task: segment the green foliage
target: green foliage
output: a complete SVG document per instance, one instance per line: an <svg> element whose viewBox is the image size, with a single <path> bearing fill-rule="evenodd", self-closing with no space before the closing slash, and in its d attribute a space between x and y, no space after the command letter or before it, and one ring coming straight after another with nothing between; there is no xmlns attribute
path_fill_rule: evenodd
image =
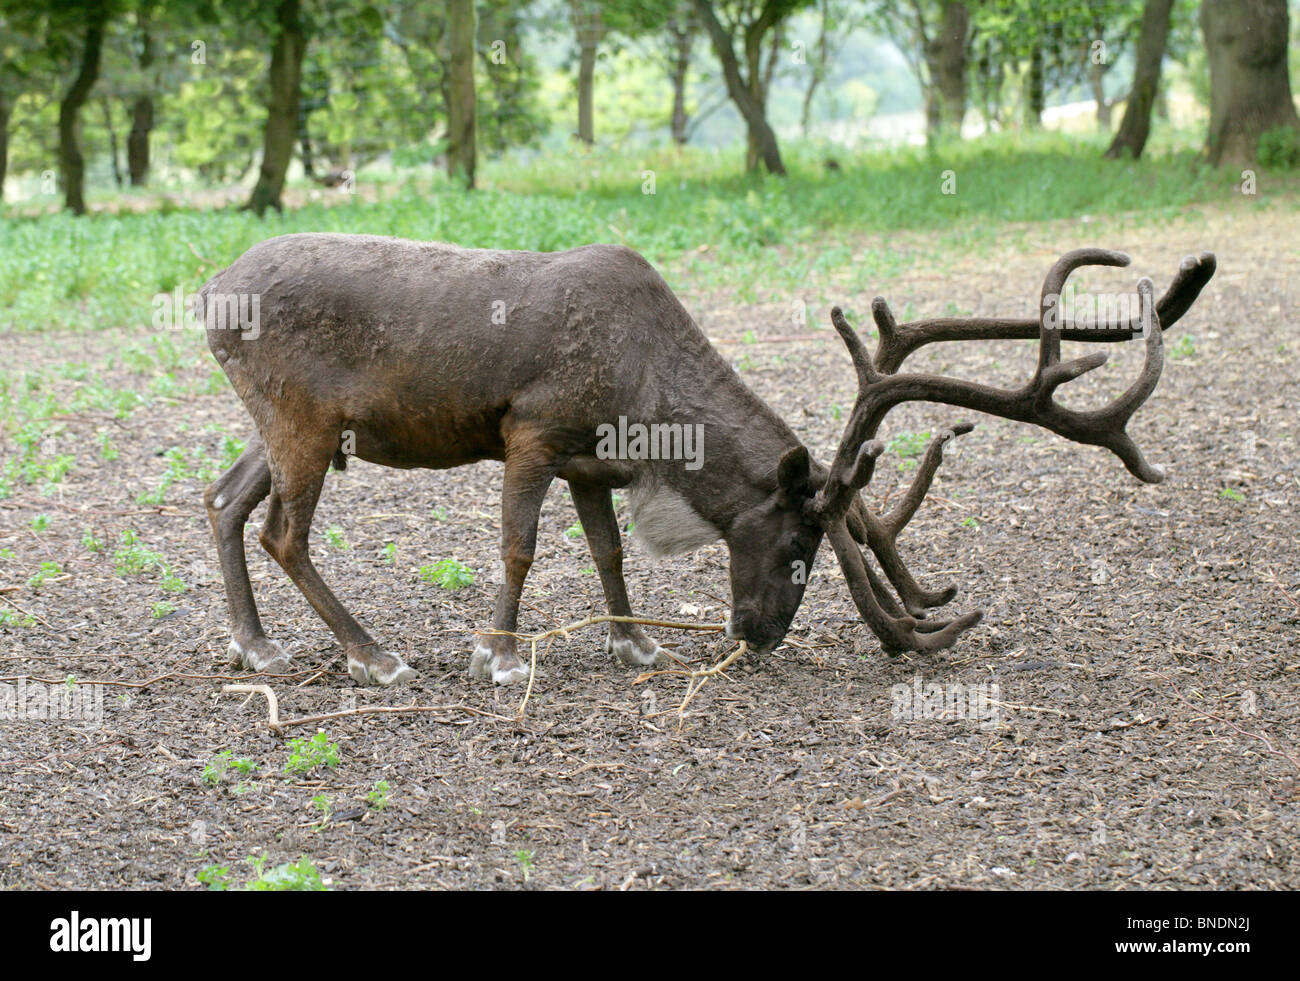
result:
<svg viewBox="0 0 1300 981"><path fill-rule="evenodd" d="M534 853L530 850L519 849L515 853L515 857L520 867L521 873L525 882L527 882L535 868L534 861Z"/></svg>
<svg viewBox="0 0 1300 981"><path fill-rule="evenodd" d="M266 869L267 857L262 855L248 858L247 862L253 867L254 876L244 884L235 888L241 891L329 891L315 865L304 856L296 862L280 864L270 869ZM232 874L229 867L211 864L196 872L196 880L210 891L229 891L232 887Z"/></svg>
<svg viewBox="0 0 1300 981"><path fill-rule="evenodd" d="M120 576L139 574L161 568L164 564L161 555L146 548L140 541L137 531L128 528L122 532L121 539L122 546L116 552L114 556L116 573Z"/></svg>
<svg viewBox="0 0 1300 981"><path fill-rule="evenodd" d="M738 150L663 150L581 153L561 148L521 166L516 162L483 165L482 190L467 196L444 185L404 184L382 200L338 206L312 202L277 219L276 232L344 231L452 241L468 246L552 251L601 240L627 244L658 265L707 249L691 274L702 287L724 274L782 290L806 286L812 255L820 259L819 273L897 270L907 257L892 250L868 251L856 262L854 248L827 251L827 242L910 228L948 228L959 245L975 243L1002 222L1038 221L1112 212L1151 212L1232 194L1193 150L1150 154L1121 168L1101 159L1103 141L1042 134L1031 137L1000 136L945 146L939 160L920 147L839 155L842 171L827 174L815 149L793 145L785 151L790 180L741 176ZM36 221L0 222L0 306L18 329L144 325L151 313L139 300L169 281L195 292L200 284L188 244L202 242L205 257L222 266L268 235L266 226L247 211L129 213L85 223L59 213ZM185 332L167 347L141 348L155 366L177 359L206 357L200 336ZM86 398L124 415L144 401L138 393L97 386ZM65 270L90 265L103 271L93 288L68 294ZM959 194L940 195L938 173L947 168L957 172ZM643 170L657 173L657 193L641 193Z"/></svg>
<svg viewBox="0 0 1300 981"><path fill-rule="evenodd" d="M1300 129L1288 126L1277 126L1262 133L1258 142L1257 159L1260 165L1268 169L1289 170L1300 169Z"/></svg>
<svg viewBox="0 0 1300 981"><path fill-rule="evenodd" d="M419 578L426 582L435 584L444 589L455 590L473 584L475 580L473 572L469 567L455 559L443 559L430 566L422 566L419 571Z"/></svg>
<svg viewBox="0 0 1300 981"><path fill-rule="evenodd" d="M932 434L928 431L915 433L904 431L891 438L886 447L887 451L894 453L901 458L898 464L899 471L908 471L915 468L919 464L917 458L924 452L930 441Z"/></svg>
<svg viewBox="0 0 1300 981"><path fill-rule="evenodd" d="M259 766L254 760L247 758L235 758L232 751L226 750L214 757L205 767L202 773L202 779L207 783L213 786L220 784L225 778L228 771L232 770L245 777L251 775Z"/></svg>
<svg viewBox="0 0 1300 981"><path fill-rule="evenodd" d="M1179 360L1194 357L1196 353L1196 347L1195 338L1189 334L1180 334L1176 342L1169 348L1169 358L1172 360Z"/></svg>
<svg viewBox="0 0 1300 981"><path fill-rule="evenodd" d="M51 561L42 561L38 572L27 580L27 585L34 590L38 590L51 578L61 575L63 571L58 563Z"/></svg>
<svg viewBox="0 0 1300 981"><path fill-rule="evenodd" d="M321 766L332 768L339 763L338 745L329 741L327 734L322 730L309 739L295 738L289 740L290 756L284 767L284 772L291 775L304 775Z"/></svg>
<svg viewBox="0 0 1300 981"><path fill-rule="evenodd" d="M329 891L314 863L304 857L293 863L285 863L264 871L265 855L257 859L250 859L258 875L242 888L251 891Z"/></svg>
<svg viewBox="0 0 1300 981"><path fill-rule="evenodd" d="M390 789L389 783L385 780L380 780L375 783L373 788L367 795L367 802L373 809L382 811L387 807Z"/></svg>

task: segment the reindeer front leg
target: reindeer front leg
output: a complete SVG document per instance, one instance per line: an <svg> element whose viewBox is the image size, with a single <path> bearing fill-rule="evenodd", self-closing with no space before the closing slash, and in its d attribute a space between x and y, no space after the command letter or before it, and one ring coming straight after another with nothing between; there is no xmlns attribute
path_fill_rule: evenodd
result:
<svg viewBox="0 0 1300 981"><path fill-rule="evenodd" d="M501 684L511 684L527 679L529 668L517 655L516 637L508 635L516 631L519 606L523 585L534 558L540 508L556 471L549 455L535 437L513 434L507 441L503 488L501 556L504 564L505 574L495 605L492 629L509 633L480 634L474 649L469 670L471 677Z"/></svg>
<svg viewBox="0 0 1300 981"><path fill-rule="evenodd" d="M621 537L609 487L569 480L570 492L601 580L609 614L613 616L633 616L623 576ZM645 668L666 659L662 648L636 624L611 622L605 641L606 650L628 667Z"/></svg>

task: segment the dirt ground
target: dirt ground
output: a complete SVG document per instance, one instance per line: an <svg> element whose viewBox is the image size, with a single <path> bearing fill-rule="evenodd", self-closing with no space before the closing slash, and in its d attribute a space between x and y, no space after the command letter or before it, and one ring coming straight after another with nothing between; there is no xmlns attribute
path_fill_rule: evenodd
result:
<svg viewBox="0 0 1300 981"><path fill-rule="evenodd" d="M952 444L929 501L905 533L906 556L926 583L958 583L955 610L984 609L986 619L940 656L886 657L859 618L825 544L788 642L763 661L708 684L677 723L683 679L663 676L641 685L602 651L600 627L578 632L543 655L522 723L490 718L514 716L522 692L474 683L466 674L473 629L488 626L495 583L501 465L434 473L387 471L358 462L328 479L312 540L318 568L364 625L421 674L409 688L356 688L332 636L254 539L260 508L248 532L250 571L268 633L287 643L301 674L248 680L226 664L227 609L196 477L174 483L161 506L136 502L165 472L161 452L248 434L247 418L232 392L158 399L122 420L97 410L60 418L75 467L50 497L24 485L0 505L0 603L32 619L0 627L0 680L15 687L20 676L102 689L102 721L0 721L0 887L199 889L202 870L225 866L235 885L254 877L253 856L272 866L307 857L334 888L1295 888L1300 885L1300 718L1297 561L1300 248L1295 200L1190 211L1181 215L1021 226L956 256L934 235L859 242L896 260L888 276L864 268L818 287L862 317L878 290L915 316L1027 311L1054 256L1085 243L1129 250L1131 269L1085 271L1079 288L1126 290L1144 273L1163 291L1183 254L1216 251L1220 270L1189 315L1166 336L1172 353L1159 387L1130 430L1170 479L1142 486L1111 456L1024 426L978 417L976 431ZM802 341L791 337L786 299L746 306L680 291L752 387L790 422L820 460L828 460L855 392L848 357L819 309ZM539 630L605 611L600 587L560 482L547 501L521 629ZM639 615L714 623L725 618L727 552L721 544L681 558L653 560L629 540L626 576ZM130 337L125 330L73 337L12 335L0 339L6 370L82 360L111 383L145 389L152 379L112 361ZM221 691L238 680L271 683L284 719L369 706L449 706L426 714L352 716L287 731L304 738L323 728L339 763L291 778L287 740L268 731L266 701ZM1011 385L1031 371L1033 344L947 345L924 349L907 366ZM159 575L118 573L113 555L129 527L187 583L171 614L155 619ZM1111 346L1112 362L1068 388L1061 400L1081 406L1122 390L1141 365L1138 345ZM984 716L906 719L898 709L931 684L984 695ZM966 419L959 409L907 405L887 420L885 438ZM700 667L728 652L714 635L652 630ZM475 584L451 592L419 578L419 568L452 556L475 570ZM224 750L259 767L212 783L202 773ZM875 504L909 479L890 454L871 488ZM176 373L181 382L210 374L206 350ZM43 560L62 570L36 589L26 583ZM96 447L104 430L121 454L108 462ZM94 554L81 541L87 528L108 546ZM382 809L368 799L381 780L389 785ZM674 287L690 283L686 266L669 272Z"/></svg>

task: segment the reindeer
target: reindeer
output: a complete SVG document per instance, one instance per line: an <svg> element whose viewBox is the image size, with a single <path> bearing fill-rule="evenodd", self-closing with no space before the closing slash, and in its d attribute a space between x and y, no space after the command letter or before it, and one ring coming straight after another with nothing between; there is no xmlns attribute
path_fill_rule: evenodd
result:
<svg viewBox="0 0 1300 981"><path fill-rule="evenodd" d="M345 648L351 676L360 684L395 684L415 676L399 656L382 650L341 604L312 565L308 545L312 518L327 470L346 466L347 453L389 467L442 469L488 459L504 461L501 556L505 568L489 631L478 636L469 662L471 676L504 684L527 678L514 639L521 591L534 556L540 507L552 481L566 480L597 569L610 615L631 616L612 490L627 488L635 533L653 556L683 553L722 539L729 549L732 607L726 634L764 655L782 641L801 601L821 540L828 536L858 609L887 652L946 649L981 618L976 611L946 621L928 616L957 593L922 588L901 561L896 540L924 498L948 440L972 427L957 424L930 443L910 489L888 515L873 514L859 498L884 447L874 438L885 413L903 401L941 402L1043 426L1071 440L1110 448L1141 481L1161 480L1123 430L1125 422L1153 390L1162 365L1162 331L1185 313L1216 269L1213 255L1186 259L1166 294L1152 309L1150 280L1138 283L1144 307L1133 322L1103 330L1052 321L1050 303L1074 268L1084 264L1127 265L1126 255L1094 249L1072 251L1056 263L1043 286L1043 315L1036 320L944 319L898 325L882 298L872 305L881 340L873 358L837 307L831 316L858 373L859 394L830 468L819 465L780 417L752 392L711 345L656 271L637 252L618 246L592 245L556 253L494 251L360 235L295 234L257 244L201 289L209 345L258 429L237 462L205 491L233 622L230 656L252 672L284 672L288 656L263 630L247 575L243 527L258 502L271 496L259 542L287 573ZM933 341L1040 338L1039 367L1025 387L1007 391L939 376L897 373L907 355ZM1104 353L1060 363L1060 339L1114 342L1145 334L1147 363L1133 387L1105 409L1076 413L1052 402L1054 389L1104 362ZM633 423L704 427L703 465L690 469L679 460L620 459L598 452L599 431L624 417ZM604 647L628 666L652 666L664 652L638 625L610 623ZM260 296L261 323L255 331L213 321L211 301L245 294ZM879 561L883 580L859 546Z"/></svg>

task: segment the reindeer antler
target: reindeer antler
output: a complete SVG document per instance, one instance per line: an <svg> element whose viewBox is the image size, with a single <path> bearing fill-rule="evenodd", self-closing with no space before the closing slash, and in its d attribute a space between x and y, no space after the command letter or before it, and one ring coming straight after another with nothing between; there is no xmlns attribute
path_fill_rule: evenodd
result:
<svg viewBox="0 0 1300 981"><path fill-rule="evenodd" d="M886 516L874 515L857 501L857 492L869 482L883 447L875 437L880 424L891 408L906 401L928 401L959 406L1048 428L1072 441L1109 448L1137 478L1153 484L1164 479L1164 470L1148 463L1126 430L1127 422L1156 387L1163 365L1163 329L1185 314L1216 268L1213 254L1185 258L1171 287L1156 305L1151 281L1144 277L1137 284L1140 312L1123 326L1092 329L1062 322L1059 315L1061 293L1070 274L1082 265L1127 266L1128 255L1103 249L1077 249L1059 258L1043 281L1038 322L983 319L925 321L899 326L882 297L872 303L880 339L874 359L838 307L832 309L831 320L849 350L859 380L859 394L825 483L806 509L826 530L860 612L887 651L945 649L982 617L978 612L943 622L918 619L926 609L949 602L956 589L924 590L905 568L897 550L897 537L921 504L940 463L945 442L972 429L966 423L942 432L929 446L918 473L901 502ZM1008 390L936 375L896 373L906 356L924 344L943 340L1031 338L1040 340L1037 370L1022 388ZM1062 385L1102 365L1109 357L1101 351L1061 363L1060 339L1112 342L1131 338L1138 329L1145 337L1145 362L1139 377L1125 392L1100 410L1070 410L1054 402L1054 393ZM855 543L855 538L872 551L902 601L901 609Z"/></svg>

